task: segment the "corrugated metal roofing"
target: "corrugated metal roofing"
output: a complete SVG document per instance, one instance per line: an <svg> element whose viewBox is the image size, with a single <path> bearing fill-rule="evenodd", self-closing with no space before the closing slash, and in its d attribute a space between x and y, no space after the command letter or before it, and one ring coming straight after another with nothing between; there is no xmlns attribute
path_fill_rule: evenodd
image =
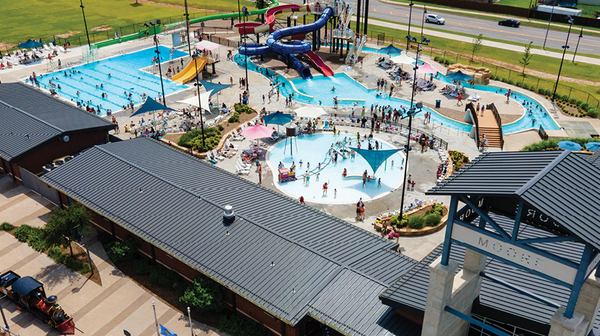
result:
<svg viewBox="0 0 600 336"><path fill-rule="evenodd" d="M600 169L600 149L598 149L595 153L588 158L588 161L595 166Z"/></svg>
<svg viewBox="0 0 600 336"><path fill-rule="evenodd" d="M373 299L378 301L376 288L385 287L400 277L415 261L390 250L395 244L338 219L304 205L283 195L257 185L146 137L94 147L60 167L42 176L44 181L206 274L290 324L295 324L310 310L309 302L325 295L347 295L343 293L332 293L324 289L346 269L352 269L366 279L363 283L373 288ZM232 205L236 214L236 222L227 228L222 223L222 213L224 205ZM384 266L388 262L395 267ZM354 309L350 306L341 309Z"/></svg>
<svg viewBox="0 0 600 336"><path fill-rule="evenodd" d="M19 83L6 83L0 84L0 136L0 156L6 160L10 160L61 134L93 129L113 129L115 125L99 117L93 115L50 96L26 85Z"/></svg>
<svg viewBox="0 0 600 336"><path fill-rule="evenodd" d="M380 296L382 302L417 316L423 316L427 294L429 278L429 264L440 256L442 251L441 245ZM496 283L484 278L482 285L480 297L480 304L489 308L542 324L547 325L556 308L546 305ZM561 305L566 305L570 292L569 288L556 284L523 270L505 264L500 261L489 258L484 272ZM542 247L555 253L560 249L562 255L572 260L578 260L583 250L583 244L572 242L565 243L552 243L540 244L535 247ZM539 238L543 231L532 226L524 225L519 234L519 239ZM464 258L465 248L453 243L451 251L450 259L459 263L458 270L462 269L462 262ZM491 214L492 218L505 229L511 227L513 220L502 216Z"/></svg>
<svg viewBox="0 0 600 336"><path fill-rule="evenodd" d="M567 151L545 151L541 152L519 152L487 153L480 156L464 168L430 190L427 194L452 195L513 195L519 197L533 207L541 211L584 241L595 247L600 249L600 227L597 222L600 217L600 208L597 203L600 198L600 169L578 154Z"/></svg>

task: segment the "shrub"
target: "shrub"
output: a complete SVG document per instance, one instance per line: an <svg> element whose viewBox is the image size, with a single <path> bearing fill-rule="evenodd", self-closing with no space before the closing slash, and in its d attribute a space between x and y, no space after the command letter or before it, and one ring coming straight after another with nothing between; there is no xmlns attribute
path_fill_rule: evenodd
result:
<svg viewBox="0 0 600 336"><path fill-rule="evenodd" d="M191 130L182 135L178 141L178 145L189 148L192 147L193 140L197 138L201 139L202 134L202 130L198 129L194 130ZM221 135L217 128L213 127L209 127L204 129L205 138L209 138L217 135Z"/></svg>
<svg viewBox="0 0 600 336"><path fill-rule="evenodd" d="M65 266L74 271L84 274L90 272L90 268L88 263L86 262L81 262L69 256L67 256L65 260Z"/></svg>
<svg viewBox="0 0 600 336"><path fill-rule="evenodd" d="M106 252L109 257L113 262L118 263L124 261L132 260L137 250L137 244L129 236L121 241L114 241L108 245Z"/></svg>
<svg viewBox="0 0 600 336"><path fill-rule="evenodd" d="M245 113L250 114L254 113L254 110L249 107L248 105L237 103L235 103L234 106L234 110L240 114Z"/></svg>
<svg viewBox="0 0 600 336"><path fill-rule="evenodd" d="M522 82L517 82L515 85L518 87L522 87L523 82L522 84Z"/></svg>
<svg viewBox="0 0 600 336"><path fill-rule="evenodd" d="M531 89L530 88L530 86L526 83L521 83L521 87L527 90Z"/></svg>
<svg viewBox="0 0 600 336"><path fill-rule="evenodd" d="M506 83L510 85L514 85L514 81L511 79L509 78L505 80Z"/></svg>
<svg viewBox="0 0 600 336"><path fill-rule="evenodd" d="M169 288L173 288L179 280L179 277L177 273L162 266L157 266L155 267L151 267L149 278L149 282L160 285L162 287Z"/></svg>
<svg viewBox="0 0 600 336"><path fill-rule="evenodd" d="M593 118L597 118L598 116L598 112L595 108L591 107L587 110L587 115Z"/></svg>
<svg viewBox="0 0 600 336"><path fill-rule="evenodd" d="M265 327L261 324L252 320L247 319L238 315L232 316L222 316L219 321L218 329L223 332L233 336L268 336L272 333Z"/></svg>
<svg viewBox="0 0 600 336"><path fill-rule="evenodd" d="M222 125L218 125L218 129L220 132L224 130L224 127Z"/></svg>
<svg viewBox="0 0 600 336"><path fill-rule="evenodd" d="M399 224L398 216L392 216L390 220L390 224L393 226L397 227Z"/></svg>
<svg viewBox="0 0 600 336"><path fill-rule="evenodd" d="M48 251L48 256L52 259L58 264L63 264L67 256L65 253L63 253L59 247L56 246L51 248Z"/></svg>
<svg viewBox="0 0 600 336"><path fill-rule="evenodd" d="M31 227L28 225L25 224L19 227L14 230L14 236L21 242L26 242L28 238Z"/></svg>
<svg viewBox="0 0 600 336"><path fill-rule="evenodd" d="M108 233L101 230L98 230L97 236L98 240L103 245L107 245L112 242L114 241L114 239L112 235Z"/></svg>
<svg viewBox="0 0 600 336"><path fill-rule="evenodd" d="M414 215L414 216L409 217L408 222L408 226L412 229L422 229L425 225L425 220L423 216Z"/></svg>
<svg viewBox="0 0 600 336"><path fill-rule="evenodd" d="M0 225L0 230L5 231L9 231L14 229L15 227L11 224L7 222L5 222Z"/></svg>
<svg viewBox="0 0 600 336"><path fill-rule="evenodd" d="M229 117L228 122L232 123L237 122L239 122L239 118L240 116L239 112L235 111L237 112L235 112Z"/></svg>
<svg viewBox="0 0 600 336"><path fill-rule="evenodd" d="M442 217L437 213L433 213L431 214L430 214L425 217L425 221L427 226L434 226L440 223Z"/></svg>
<svg viewBox="0 0 600 336"><path fill-rule="evenodd" d="M136 274L144 275L145 274L150 274L154 267L154 266L149 263L146 259L134 259L133 262L133 267Z"/></svg>
<svg viewBox="0 0 600 336"><path fill-rule="evenodd" d="M197 312L214 311L219 312L223 310L225 306L219 284L209 278L199 277L195 279L193 284L186 289L184 295L179 298L179 300L195 308Z"/></svg>
<svg viewBox="0 0 600 336"><path fill-rule="evenodd" d="M28 231L28 245L37 251L42 251L47 250L49 246L47 242L44 238L44 229L38 228L30 228Z"/></svg>

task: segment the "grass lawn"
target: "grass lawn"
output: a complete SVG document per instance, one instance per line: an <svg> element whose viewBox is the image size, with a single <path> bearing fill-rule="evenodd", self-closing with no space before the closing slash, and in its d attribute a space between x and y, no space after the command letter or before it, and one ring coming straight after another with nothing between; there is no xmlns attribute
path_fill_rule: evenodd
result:
<svg viewBox="0 0 600 336"><path fill-rule="evenodd" d="M4 16L0 23L0 43L11 44L23 42L29 38L35 39L43 38L44 43L52 40L54 35L76 32L70 40L72 45L77 45L80 39L85 42L85 30L79 2L74 0L55 0L49 1L35 0L27 1L8 1L3 4L3 12L12 14ZM184 20L184 9L144 4L139 4L126 0L84 0L87 24L92 42L114 37L114 28L123 35L137 32L145 21L160 19L166 23ZM190 0L187 4L191 7L213 10L230 11L237 10L237 0ZM195 11L190 11L190 19L211 13ZM164 0L163 2L183 6L184 0ZM254 3L245 0L241 3L251 9L255 8ZM91 31L95 27L113 28L109 30Z"/></svg>

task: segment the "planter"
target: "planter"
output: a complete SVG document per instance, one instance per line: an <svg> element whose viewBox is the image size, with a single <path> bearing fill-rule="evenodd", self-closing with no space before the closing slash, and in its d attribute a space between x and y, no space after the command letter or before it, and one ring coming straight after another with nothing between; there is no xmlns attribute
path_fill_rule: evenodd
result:
<svg viewBox="0 0 600 336"><path fill-rule="evenodd" d="M392 237L405 236L422 236L434 233L440 230L445 227L447 221L448 215L448 207L444 205L444 212L446 213L442 218L440 222L435 226L427 226L421 229L412 229L408 227L402 228L392 228L391 223L390 225L391 216L383 218L379 221L373 224L376 231L381 231L384 227L388 233L385 234L389 236L389 232L393 231ZM405 213L409 217L414 214L428 210L433 203L430 203L418 208Z"/></svg>

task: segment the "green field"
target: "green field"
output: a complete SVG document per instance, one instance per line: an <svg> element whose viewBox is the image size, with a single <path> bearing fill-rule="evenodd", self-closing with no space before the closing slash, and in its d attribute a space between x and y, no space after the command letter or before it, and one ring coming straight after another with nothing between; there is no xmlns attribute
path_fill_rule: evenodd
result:
<svg viewBox="0 0 600 336"><path fill-rule="evenodd" d="M54 40L53 36L70 32L80 32L69 38L72 45L81 41L85 42L85 32L81 9L77 0L31 0L29 1L7 1L3 3L3 13L12 15L4 15L0 23L0 43L13 44L23 42L29 38L34 39L42 38L44 42ZM87 24L92 42L114 37L115 29L122 35L137 32L145 21L160 19L165 23L175 22L184 20L184 8L177 8L144 4L138 4L129 0L84 0ZM197 8L201 7L208 10L237 11L237 1L231 0L190 0L188 6ZM196 11L190 11L190 18L212 14L211 13ZM165 0L169 3L183 6L184 0ZM255 8L254 3L245 0L241 2L251 9ZM113 29L107 31L92 31L96 27L108 27ZM59 38L56 43L64 43Z"/></svg>

